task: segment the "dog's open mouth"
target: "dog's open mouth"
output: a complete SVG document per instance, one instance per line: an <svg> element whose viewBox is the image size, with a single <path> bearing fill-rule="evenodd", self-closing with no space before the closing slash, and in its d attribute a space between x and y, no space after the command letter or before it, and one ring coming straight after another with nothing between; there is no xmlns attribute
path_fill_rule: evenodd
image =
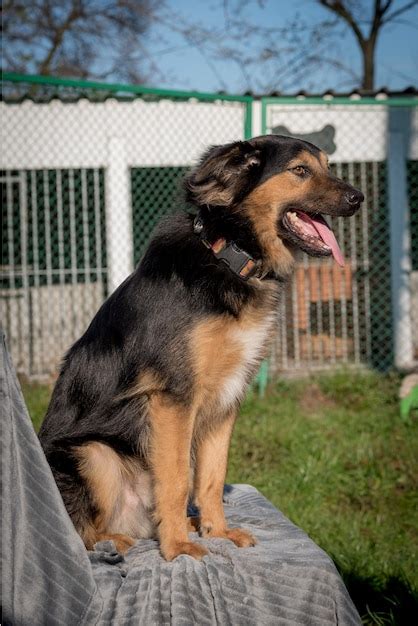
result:
<svg viewBox="0 0 418 626"><path fill-rule="evenodd" d="M308 214L299 210L289 210L284 215L281 221L281 226L284 231L283 235L301 248L309 254L317 256L327 256L332 255L337 263L342 267L344 264L344 258L339 245L332 230L320 213Z"/></svg>

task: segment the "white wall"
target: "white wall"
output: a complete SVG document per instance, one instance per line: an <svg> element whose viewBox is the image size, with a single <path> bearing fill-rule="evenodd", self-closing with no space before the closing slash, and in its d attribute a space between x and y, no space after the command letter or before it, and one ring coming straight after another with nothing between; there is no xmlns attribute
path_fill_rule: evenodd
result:
<svg viewBox="0 0 418 626"><path fill-rule="evenodd" d="M272 104L267 107L267 132L278 125L285 126L291 133L301 134L321 131L325 125L329 124L335 127L335 134L334 141L337 149L331 156L331 161L336 162L380 161L386 160L388 141L388 107L380 105L280 105ZM411 115L411 129L409 151L409 158L418 159L418 107L405 110L407 115Z"/></svg>
<svg viewBox="0 0 418 626"><path fill-rule="evenodd" d="M72 104L54 100L47 104L35 104L29 100L19 104L0 104L2 124L2 149L0 167L6 169L93 167L107 166L109 159L109 141L115 137L123 143L128 166L174 166L192 164L207 146L243 138L244 118L244 107L241 103L225 102L204 103L196 101L178 102L163 100L149 103L140 99L124 102L111 98L102 103L94 103L84 98ZM338 150L331 156L333 161L340 162L385 160L387 151L388 108L380 105L267 105L267 131L278 125L286 126L291 133L307 133L319 131L328 123L336 128L335 141ZM410 158L418 159L418 108L406 110L411 114L411 129L409 151ZM253 129L258 130L260 125L254 124L261 114L259 103L254 102Z"/></svg>
<svg viewBox="0 0 418 626"><path fill-rule="evenodd" d="M0 165L3 169L98 167L107 166L109 141L115 137L124 143L128 166L173 166L191 164L208 145L225 143L243 138L244 120L244 108L242 104L226 102L204 103L195 101L177 102L166 100L150 103L139 99L129 102L122 102L110 98L102 104L83 99L71 104L55 100L47 104L35 104L29 100L19 104L0 104L0 112L2 123L2 150Z"/></svg>

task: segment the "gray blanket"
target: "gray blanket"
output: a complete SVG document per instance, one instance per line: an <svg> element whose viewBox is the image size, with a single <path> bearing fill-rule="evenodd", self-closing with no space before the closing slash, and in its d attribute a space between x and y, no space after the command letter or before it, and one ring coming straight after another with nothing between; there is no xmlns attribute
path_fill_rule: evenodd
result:
<svg viewBox="0 0 418 626"><path fill-rule="evenodd" d="M19 386L2 339L3 357L1 395L2 419L2 589L3 624L27 626L91 624L136 625L232 625L315 624L323 626L330 624L349 625L360 624L360 619L330 558L255 489L247 485L226 486L225 491L225 508L230 525L246 527L258 538L256 548L238 549L230 542L222 539L203 541L211 552L200 563L184 555L167 564L159 554L157 543L151 540L140 541L123 557L116 552L112 542L100 542L92 553L87 552L70 521L27 413Z"/></svg>

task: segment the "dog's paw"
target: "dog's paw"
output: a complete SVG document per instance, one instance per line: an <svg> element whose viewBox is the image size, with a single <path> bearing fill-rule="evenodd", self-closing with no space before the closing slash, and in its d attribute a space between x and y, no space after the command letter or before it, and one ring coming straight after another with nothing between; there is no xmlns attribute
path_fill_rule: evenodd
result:
<svg viewBox="0 0 418 626"><path fill-rule="evenodd" d="M114 542L117 552L123 554L127 552L137 541L131 537L127 535L116 533L112 534L102 533L97 535L96 541L111 540Z"/></svg>
<svg viewBox="0 0 418 626"><path fill-rule="evenodd" d="M231 529L226 529L225 533L225 537L232 541L239 547L248 547L255 546L257 542L253 535L249 532L243 529L237 528L229 528Z"/></svg>
<svg viewBox="0 0 418 626"><path fill-rule="evenodd" d="M117 539L115 535L114 541L117 551L123 554L127 552L135 543L134 539L128 536L124 535L120 535Z"/></svg>
<svg viewBox="0 0 418 626"><path fill-rule="evenodd" d="M171 561L178 556L183 554L188 555L200 561L208 552L205 547L193 542L185 541L183 542L177 542L161 548L161 551L164 557L167 561Z"/></svg>
<svg viewBox="0 0 418 626"><path fill-rule="evenodd" d="M202 535L207 538L213 538L217 537L222 538L229 539L239 547L248 547L256 545L257 542L253 535L247 531L243 529L237 528L227 528L221 531L215 531L211 529L201 529Z"/></svg>

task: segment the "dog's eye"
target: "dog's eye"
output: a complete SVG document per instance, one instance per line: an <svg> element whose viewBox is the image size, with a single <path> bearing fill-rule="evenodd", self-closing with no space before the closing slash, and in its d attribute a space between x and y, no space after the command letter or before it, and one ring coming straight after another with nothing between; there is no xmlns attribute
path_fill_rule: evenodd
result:
<svg viewBox="0 0 418 626"><path fill-rule="evenodd" d="M290 169L295 174L301 177L307 176L309 173L309 169L302 165L299 165Z"/></svg>

